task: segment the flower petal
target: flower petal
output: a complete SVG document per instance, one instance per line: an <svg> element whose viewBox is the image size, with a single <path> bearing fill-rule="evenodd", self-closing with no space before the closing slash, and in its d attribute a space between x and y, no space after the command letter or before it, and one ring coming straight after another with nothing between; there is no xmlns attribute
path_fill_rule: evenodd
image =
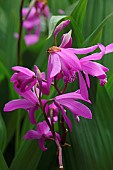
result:
<svg viewBox="0 0 113 170"><path fill-rule="evenodd" d="M107 46L106 47L105 54L107 54L113 52L113 43L112 43Z"/></svg>
<svg viewBox="0 0 113 170"><path fill-rule="evenodd" d="M24 40L25 40L27 46L29 46L34 44L38 42L39 38L36 34L28 34L24 36Z"/></svg>
<svg viewBox="0 0 113 170"><path fill-rule="evenodd" d="M37 131L37 133L41 135L42 133L42 135L45 134L45 135L48 134L48 133L50 130L49 126L47 125L46 121L45 121L38 123L36 127Z"/></svg>
<svg viewBox="0 0 113 170"><path fill-rule="evenodd" d="M70 64L70 66L76 70L79 69L80 70L81 69L81 65L79 60L77 56L75 54L71 53L72 52L67 50L69 49L62 49L60 53L59 51L58 54L68 63L66 64Z"/></svg>
<svg viewBox="0 0 113 170"><path fill-rule="evenodd" d="M52 66L50 76L51 78L55 76L59 73L60 73L61 69L61 63L59 57L56 53L52 53L51 56L51 64Z"/></svg>
<svg viewBox="0 0 113 170"><path fill-rule="evenodd" d="M70 48L70 50L71 50L76 54L87 54L97 49L99 45L95 45L90 47L84 48Z"/></svg>
<svg viewBox="0 0 113 170"><path fill-rule="evenodd" d="M29 109L28 112L29 119L32 124L36 124L36 119L34 114L37 109L38 111L38 107L33 107Z"/></svg>
<svg viewBox="0 0 113 170"><path fill-rule="evenodd" d="M80 63L81 62L92 60L98 60L102 59L102 58L105 53L103 52L99 52L101 53L95 53L80 59Z"/></svg>
<svg viewBox="0 0 113 170"><path fill-rule="evenodd" d="M70 22L70 20L65 20L67 21L63 21L55 28L54 33L54 37L56 38L59 32L67 26Z"/></svg>
<svg viewBox="0 0 113 170"><path fill-rule="evenodd" d="M59 103L55 101L56 106L61 110L62 114L63 117L70 130L71 132L72 130L72 125L70 120L67 116L65 111L64 110L64 109Z"/></svg>
<svg viewBox="0 0 113 170"><path fill-rule="evenodd" d="M74 99L77 100L77 99L86 101L87 102L91 103L90 100L88 100L84 99L80 93L80 90L75 91L77 92L72 92L60 95L55 97L55 100L59 102L60 102L60 100L70 99Z"/></svg>
<svg viewBox="0 0 113 170"><path fill-rule="evenodd" d="M90 110L87 106L84 105L79 102L75 101L72 99L66 99L64 100L60 100L60 104L69 109L73 114L84 117L85 118L92 119L92 114Z"/></svg>
<svg viewBox="0 0 113 170"><path fill-rule="evenodd" d="M63 33L62 40L60 47L63 48L70 48L72 44L72 39L71 35L72 31L70 30L68 33L64 34Z"/></svg>
<svg viewBox="0 0 113 170"><path fill-rule="evenodd" d="M38 143L40 147L43 151L46 151L47 149L44 145L45 140L41 138L41 139L38 140Z"/></svg>
<svg viewBox="0 0 113 170"><path fill-rule="evenodd" d="M84 79L81 73L82 72L78 72L79 80L80 92L84 99L85 98L87 101L89 97L88 95L88 91L85 80Z"/></svg>
<svg viewBox="0 0 113 170"><path fill-rule="evenodd" d="M19 72L25 73L23 74L30 76L28 77L33 76L35 75L35 73L27 68L20 66L16 66L12 67L12 70Z"/></svg>
<svg viewBox="0 0 113 170"><path fill-rule="evenodd" d="M41 138L40 137L39 135L38 137L37 131L33 130L29 130L23 137L25 139L32 140Z"/></svg>
<svg viewBox="0 0 113 170"><path fill-rule="evenodd" d="M102 75L104 79L105 76L106 78L106 74L105 73L98 63L90 61L86 61L88 62L82 62L82 67L83 71L87 73L88 74L92 75L93 76L98 76Z"/></svg>
<svg viewBox="0 0 113 170"><path fill-rule="evenodd" d="M34 105L25 99L16 99L18 100L13 100L9 102L6 104L5 105L4 110L5 112L10 111L11 111L21 108L22 109L26 109L24 110L28 109Z"/></svg>

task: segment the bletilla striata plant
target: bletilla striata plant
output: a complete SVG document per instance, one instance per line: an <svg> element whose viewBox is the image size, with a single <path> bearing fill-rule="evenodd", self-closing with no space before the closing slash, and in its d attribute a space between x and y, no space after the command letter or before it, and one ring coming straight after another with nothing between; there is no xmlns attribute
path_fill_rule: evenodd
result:
<svg viewBox="0 0 113 170"><path fill-rule="evenodd" d="M4 112L12 111L20 108L27 110L30 122L36 126L36 129L31 129L25 134L24 139L32 140L37 139L40 147L44 152L48 149L45 146L45 141L50 140L54 141L57 145L58 151L59 169L63 169L62 154L62 147L67 146L66 140L66 136L68 132L68 128L71 132L72 128L72 123L68 116L67 111L68 109L74 116L76 122L80 122L80 116L88 119L92 119L92 114L89 108L80 102L81 101L87 102L91 104L91 101L89 99L88 89L90 88L90 80L89 75L97 78L102 86L107 82L106 73L109 69L95 61L102 59L104 55L108 53L113 52L113 43L105 47L101 43L90 47L84 48L72 48L72 39L71 35L72 31L70 31L62 36L62 40L60 45L56 47L56 40L58 33L70 23L70 19L62 22L58 25L54 31L54 38L55 42L54 46L50 47L48 50L49 55L48 62L47 74L39 70L37 66L34 66L34 72L25 67L17 66L11 68L16 72L12 75L11 80L14 84L14 90L22 97L19 99L13 100L7 103L4 108ZM75 89L75 91L67 93L66 92L68 84L75 81L79 81L79 89ZM37 122L35 113L39 108L43 115L44 119L42 122ZM56 96L47 100L43 96L49 96L51 91L51 85L55 88L56 92ZM62 130L58 133L55 128L55 124L60 122ZM58 82L63 80L64 87L60 90ZM79 60L78 55L86 55ZM99 52L94 52L97 48ZM31 24L32 26L32 19Z"/></svg>

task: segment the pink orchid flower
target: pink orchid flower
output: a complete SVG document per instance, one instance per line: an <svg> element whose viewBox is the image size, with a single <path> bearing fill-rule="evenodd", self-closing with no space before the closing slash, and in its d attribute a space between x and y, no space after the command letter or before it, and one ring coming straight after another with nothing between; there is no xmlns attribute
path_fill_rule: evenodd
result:
<svg viewBox="0 0 113 170"><path fill-rule="evenodd" d="M69 119L66 114L66 112L64 108L66 108L70 110L73 114L75 118L77 121L78 123L79 119L79 116L90 119L92 119L92 114L89 108L83 104L75 100L81 100L91 103L90 100L88 100L84 99L80 93L80 90L78 90L78 91L65 94L61 95L55 97L55 103L57 107L61 110L62 114L62 115L70 130L72 129L71 121Z"/></svg>
<svg viewBox="0 0 113 170"><path fill-rule="evenodd" d="M54 46L48 49L49 54L50 52L48 63L48 71L47 75L48 85L49 88L52 81L52 79L60 73L62 74L64 79L65 83L69 82L73 82L75 79L76 78L75 73L76 72L81 69L81 67L80 62L78 58L73 52L74 51L68 50L67 46L68 47L70 47L72 44L71 31L68 33L63 35L62 40L62 42L60 46L58 47Z"/></svg>
<svg viewBox="0 0 113 170"><path fill-rule="evenodd" d="M47 125L46 121L44 121L39 123L38 123L36 127L36 130L30 130L25 134L24 139L25 139L31 140L38 139L38 143L40 147L43 151L46 151L47 149L44 145L44 143L47 139L54 140L53 136L48 125ZM57 133L55 133L58 139L59 141L60 139L60 135Z"/></svg>
<svg viewBox="0 0 113 170"><path fill-rule="evenodd" d="M49 13L49 9L47 5L45 5L41 2L37 2L36 7L32 7L32 8L28 16L27 16L28 12L29 12L29 8L23 8L22 13L23 17L27 17L26 16L28 17L23 21L23 26L26 30L27 34L24 36L24 40L25 40L27 46L32 45L38 42L40 36L41 22L41 18L39 17L43 16L47 18L48 17L50 12Z"/></svg>
<svg viewBox="0 0 113 170"><path fill-rule="evenodd" d="M35 71L36 68L37 67L37 71L38 69L38 67L36 66L35 65L34 68L34 72L30 70L27 68L20 66L16 66L12 67L12 71L13 70L17 72L13 74L10 80L20 88L21 92L24 92L31 89L31 87L32 89L34 85L37 85L37 89L39 86L39 82L36 74ZM41 73L39 73L41 77L42 80L44 80L42 83L42 93L47 95L49 94L49 90L47 86L47 83L45 77L45 73L43 72Z"/></svg>

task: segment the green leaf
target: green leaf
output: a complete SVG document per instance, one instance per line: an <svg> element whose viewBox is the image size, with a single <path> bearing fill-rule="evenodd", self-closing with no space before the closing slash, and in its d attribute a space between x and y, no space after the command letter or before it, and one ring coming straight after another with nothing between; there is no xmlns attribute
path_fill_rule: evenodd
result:
<svg viewBox="0 0 113 170"><path fill-rule="evenodd" d="M6 33L7 21L6 15L5 12L1 7L0 9L0 26L1 24L0 30L4 33Z"/></svg>
<svg viewBox="0 0 113 170"><path fill-rule="evenodd" d="M0 170L8 170L8 167L3 156L1 150L0 152Z"/></svg>
<svg viewBox="0 0 113 170"><path fill-rule="evenodd" d="M5 124L1 114L0 112L0 150L3 152L4 151L7 140L7 132Z"/></svg>
<svg viewBox="0 0 113 170"><path fill-rule="evenodd" d="M84 46L86 46L88 44L93 45L95 40L98 36L100 36L101 33L103 28L107 22L108 22L111 17L113 17L113 13L112 13L108 15L99 25L93 32L85 41L83 45Z"/></svg>
<svg viewBox="0 0 113 170"><path fill-rule="evenodd" d="M77 23L80 28L81 31L84 23L84 21L86 10L88 0L80 0L79 2L75 7L72 13L71 14L71 15Z"/></svg>
<svg viewBox="0 0 113 170"><path fill-rule="evenodd" d="M52 35L54 30L58 22L62 19L66 17L65 15L60 15L62 16L52 16L49 22L49 31L48 40Z"/></svg>
<svg viewBox="0 0 113 170"><path fill-rule="evenodd" d="M19 169L23 170L27 169L28 170L32 170L30 169L36 170L37 165L41 157L42 153L42 152L39 147L37 141L26 141L28 140L24 141L23 142L18 151L11 165L10 170L21 170Z"/></svg>

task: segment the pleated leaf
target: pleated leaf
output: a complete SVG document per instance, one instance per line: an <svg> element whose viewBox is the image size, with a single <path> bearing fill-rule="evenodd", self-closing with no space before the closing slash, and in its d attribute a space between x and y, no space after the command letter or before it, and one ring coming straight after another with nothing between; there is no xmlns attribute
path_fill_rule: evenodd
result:
<svg viewBox="0 0 113 170"><path fill-rule="evenodd" d="M72 13L71 14L71 15L77 23L81 30L82 30L83 25L86 11L87 4L88 0L80 0L79 2L75 7Z"/></svg>

